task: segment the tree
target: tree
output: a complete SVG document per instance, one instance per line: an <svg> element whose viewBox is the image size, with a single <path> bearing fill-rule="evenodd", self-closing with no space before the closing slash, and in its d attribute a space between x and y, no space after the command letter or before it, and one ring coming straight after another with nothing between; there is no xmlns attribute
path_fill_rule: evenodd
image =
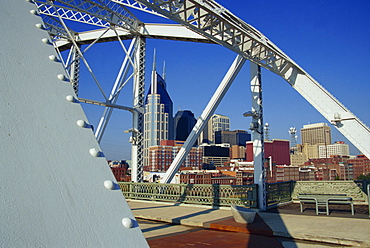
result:
<svg viewBox="0 0 370 248"><path fill-rule="evenodd" d="M357 178L357 180L370 180L370 173L366 175L365 174L359 175Z"/></svg>

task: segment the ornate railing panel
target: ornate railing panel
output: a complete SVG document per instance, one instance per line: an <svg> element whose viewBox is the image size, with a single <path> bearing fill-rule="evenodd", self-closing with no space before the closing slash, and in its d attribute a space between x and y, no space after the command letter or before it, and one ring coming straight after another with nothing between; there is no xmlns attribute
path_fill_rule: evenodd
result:
<svg viewBox="0 0 370 248"><path fill-rule="evenodd" d="M355 202L367 202L367 198L366 191L363 186L364 182L362 181L296 181L295 184L294 189L292 193L292 199L297 201L299 193L304 193L327 194L346 194L350 197L352 197Z"/></svg>
<svg viewBox="0 0 370 248"><path fill-rule="evenodd" d="M294 181L286 181L288 182L283 182L273 183L267 184L266 188L267 192L267 205L268 207L272 207L275 205L280 204L278 203L288 202L292 200L292 194L294 187Z"/></svg>
<svg viewBox="0 0 370 248"><path fill-rule="evenodd" d="M188 203L204 205L225 206L236 205L257 208L257 185L224 185L190 184L170 184L146 183L118 182L119 185L123 193L127 199L147 200L169 202Z"/></svg>
<svg viewBox="0 0 370 248"><path fill-rule="evenodd" d="M147 200L154 201L168 202L187 203L203 205L225 206L236 205L245 206L253 208L257 208L257 185L225 185L193 184L169 184L147 183L118 182L120 188L127 199ZM271 208L281 203L297 200L299 193L334 194L346 194L354 199L355 202L364 203L368 202L366 193L363 189L370 183L369 181L288 181L283 182L267 184L267 207Z"/></svg>

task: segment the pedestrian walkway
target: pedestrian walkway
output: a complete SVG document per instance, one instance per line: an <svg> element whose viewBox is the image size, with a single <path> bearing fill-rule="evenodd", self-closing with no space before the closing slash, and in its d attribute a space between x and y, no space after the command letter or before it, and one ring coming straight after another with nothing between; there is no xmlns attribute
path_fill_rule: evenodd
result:
<svg viewBox="0 0 370 248"><path fill-rule="evenodd" d="M370 218L345 218L329 216L316 216L297 214L287 214L263 212L258 213L254 222L250 224L241 224L234 221L229 207L214 208L205 206L182 204L150 202L148 201L131 201L127 201L135 217L141 219L152 220L195 227L201 227L205 229L196 232L176 235L171 237L172 243L178 240L189 238L193 240L197 237L204 237L203 242L208 236L215 242L215 236L208 231L217 232L223 231L225 235L235 236L232 240L243 240L244 244L238 247L253 247L252 243L257 241L261 242L262 237L270 245L275 242L273 238L280 237L319 242L330 244L366 247L370 247ZM240 239L236 237L244 234L254 235L251 240L246 240L246 236ZM283 247L277 244L269 247ZM245 242L249 242L250 246L245 246Z"/></svg>

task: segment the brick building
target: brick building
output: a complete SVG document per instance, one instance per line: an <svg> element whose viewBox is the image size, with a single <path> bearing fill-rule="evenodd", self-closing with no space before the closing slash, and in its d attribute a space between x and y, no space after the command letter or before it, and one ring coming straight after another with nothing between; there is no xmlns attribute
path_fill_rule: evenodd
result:
<svg viewBox="0 0 370 248"><path fill-rule="evenodd" d="M357 155L356 158L347 160L347 163L353 166L353 176L355 179L359 176L362 175L366 175L370 174L370 160L364 155Z"/></svg>
<svg viewBox="0 0 370 248"><path fill-rule="evenodd" d="M290 165L290 151L289 140L274 139L271 141L264 141L265 149L264 153L265 157L266 158L272 157L272 163L273 163L277 165ZM253 142L252 141L246 143L246 162L250 162L254 160L253 147Z"/></svg>
<svg viewBox="0 0 370 248"><path fill-rule="evenodd" d="M122 161L108 161L108 164L117 181L131 181L131 176L129 175L128 174L129 165L128 164L125 160L120 160Z"/></svg>
<svg viewBox="0 0 370 248"><path fill-rule="evenodd" d="M167 144L165 145L155 146L149 147L149 158L148 165L143 167L145 171L167 171L180 149L182 146L172 146L175 142L172 143L168 141L164 141L164 142L160 144ZM198 168L202 166L203 151L202 147L193 147L190 151L184 162L181 165L181 167L191 167Z"/></svg>

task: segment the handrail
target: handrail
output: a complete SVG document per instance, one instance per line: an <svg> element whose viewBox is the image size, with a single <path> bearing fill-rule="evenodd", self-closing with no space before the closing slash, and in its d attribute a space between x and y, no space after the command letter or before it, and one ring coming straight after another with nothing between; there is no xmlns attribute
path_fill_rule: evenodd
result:
<svg viewBox="0 0 370 248"><path fill-rule="evenodd" d="M257 208L257 185L224 185L212 184L214 185L206 184L172 184L150 183L117 182L119 185L124 195L127 199L131 199L155 201L198 204L202 205L225 206L236 205Z"/></svg>
<svg viewBox="0 0 370 248"><path fill-rule="evenodd" d="M370 216L370 184L368 184L367 187L367 204L369 207L369 218Z"/></svg>

